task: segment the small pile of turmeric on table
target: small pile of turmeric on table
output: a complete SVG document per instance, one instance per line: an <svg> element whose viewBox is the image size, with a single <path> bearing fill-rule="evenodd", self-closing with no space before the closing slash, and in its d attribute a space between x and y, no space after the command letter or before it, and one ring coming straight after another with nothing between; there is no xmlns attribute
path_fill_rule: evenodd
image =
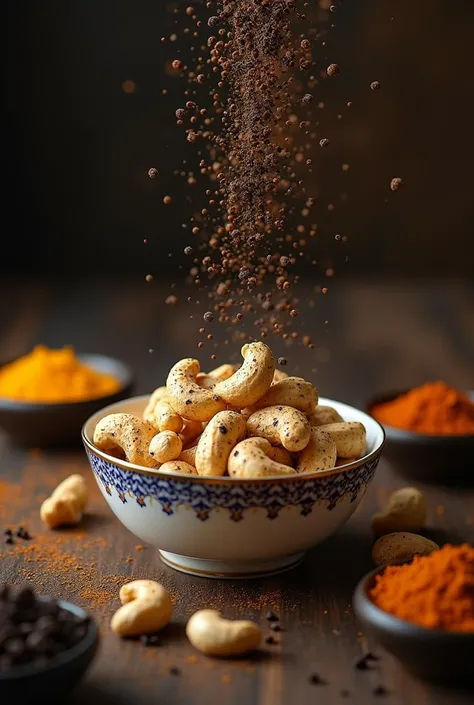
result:
<svg viewBox="0 0 474 705"><path fill-rule="evenodd" d="M426 556L417 556L409 564L388 566L381 574L377 575L374 587L370 591L370 597L378 607L399 618L428 628L460 632L474 632L474 548L466 544L455 546L448 544Z"/></svg>
<svg viewBox="0 0 474 705"><path fill-rule="evenodd" d="M432 435L465 435L474 434L474 403L464 394L450 387L443 382L427 383L392 400L378 405L371 409L371 413L380 423L410 431Z"/></svg>
<svg viewBox="0 0 474 705"><path fill-rule="evenodd" d="M113 376L95 370L85 364L78 359L72 347L67 346L58 350L53 350L43 346L36 346L32 352L0 368L0 397L19 401L35 403L66 403L90 400L113 394L119 390L121 382Z"/></svg>

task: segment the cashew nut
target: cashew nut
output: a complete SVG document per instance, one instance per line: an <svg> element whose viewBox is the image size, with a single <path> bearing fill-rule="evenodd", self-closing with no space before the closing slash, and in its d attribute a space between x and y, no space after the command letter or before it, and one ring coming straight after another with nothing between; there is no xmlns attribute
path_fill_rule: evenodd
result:
<svg viewBox="0 0 474 705"><path fill-rule="evenodd" d="M244 361L241 367L228 379L218 382L212 391L217 394L228 404L235 408L254 405L268 390L272 382L275 368L275 363L273 355L269 347L263 343L258 342L244 345L241 350Z"/></svg>
<svg viewBox="0 0 474 705"><path fill-rule="evenodd" d="M274 372L272 383L275 384L284 379L288 377L287 373L277 368L276 368Z"/></svg>
<svg viewBox="0 0 474 705"><path fill-rule="evenodd" d="M55 528L62 525L74 525L79 523L81 519L88 500L88 494L85 480L81 475L73 474L60 483L53 492L50 497L43 502L40 509L40 516L42 521L51 529Z"/></svg>
<svg viewBox="0 0 474 705"><path fill-rule="evenodd" d="M263 477L283 475L291 475L295 474L295 470L287 465L277 462L270 457L273 449L269 441L263 438L257 437L245 439L236 445L230 455L228 462L228 472L231 477L246 478Z"/></svg>
<svg viewBox="0 0 474 705"><path fill-rule="evenodd" d="M255 436L267 439L274 445L281 445L291 452L300 451L306 447L309 441L311 433L311 427L305 415L300 411L289 406L280 405L268 407L255 412L247 419L247 436Z"/></svg>
<svg viewBox="0 0 474 705"><path fill-rule="evenodd" d="M270 446L270 450L268 453L268 457L280 464L286 465L290 467L294 467L294 459L292 455L285 448L278 446Z"/></svg>
<svg viewBox="0 0 474 705"><path fill-rule="evenodd" d="M173 609L169 593L161 584L151 580L136 580L124 585L120 591L120 598L122 605L113 616L111 622L111 630L122 637L130 637L159 631L170 622Z"/></svg>
<svg viewBox="0 0 474 705"><path fill-rule="evenodd" d="M211 419L200 437L195 457L195 465L199 475L214 476L223 476L226 470L228 459L232 449L245 435L246 425L245 420L239 413L231 411L223 411L218 413Z"/></svg>
<svg viewBox="0 0 474 705"><path fill-rule="evenodd" d="M343 458L359 458L365 453L366 447L366 430L362 423L358 422L342 422L340 423L329 424L319 427L323 430L331 434L335 442L336 446L337 456Z"/></svg>
<svg viewBox="0 0 474 705"><path fill-rule="evenodd" d="M207 389L213 389L218 382L226 380L234 374L238 368L234 365L228 364L224 364L207 373L200 373L196 376L196 380L199 385Z"/></svg>
<svg viewBox="0 0 474 705"><path fill-rule="evenodd" d="M203 428L203 423L199 421L192 421L187 419L183 419L183 427L180 434L181 438L183 442L183 446L188 446L196 441L202 432Z"/></svg>
<svg viewBox="0 0 474 705"><path fill-rule="evenodd" d="M412 533L403 533L397 532L381 536L375 543L372 550L372 558L377 565L408 562L416 555L427 555L435 550L439 549L439 546L434 542L422 536Z"/></svg>
<svg viewBox="0 0 474 705"><path fill-rule="evenodd" d="M189 619L186 628L186 633L191 644L198 650L207 655L225 657L236 656L253 651L259 647L262 637L262 632L258 625L250 621L233 621L224 619L218 610L205 609L197 612Z"/></svg>
<svg viewBox="0 0 474 705"><path fill-rule="evenodd" d="M163 399L158 402L155 406L153 412L147 414L145 419L159 431L171 431L178 433L182 430L183 420L179 414L174 409L168 401Z"/></svg>
<svg viewBox="0 0 474 705"><path fill-rule="evenodd" d="M154 390L150 397L144 412L143 415L143 419L147 422L153 425L153 416L155 408L158 402L164 400L168 401L168 395L167 390L165 385Z"/></svg>
<svg viewBox="0 0 474 705"><path fill-rule="evenodd" d="M163 431L154 436L151 441L149 447L149 454L153 457L160 463L164 463L168 461L177 459L182 451L182 441L178 434L171 431Z"/></svg>
<svg viewBox="0 0 474 705"><path fill-rule="evenodd" d="M308 419L311 426L318 426L330 424L335 423L343 422L344 420L340 415L334 408L327 406L322 405L318 405L312 412L308 414Z"/></svg>
<svg viewBox="0 0 474 705"><path fill-rule="evenodd" d="M197 475L197 471L195 467L189 463L183 460L179 459L178 460L174 460L163 463L160 467L160 472L180 473L182 474Z"/></svg>
<svg viewBox="0 0 474 705"><path fill-rule="evenodd" d="M326 470L335 467L337 455L336 444L331 434L330 434L316 426L311 429L311 436L309 442L305 448L299 455L297 466L296 470L300 473L309 473Z"/></svg>
<svg viewBox="0 0 474 705"><path fill-rule="evenodd" d="M156 433L156 429L133 414L118 413L120 414L111 414L103 418L97 425L94 432L93 442L100 449L106 452L111 451L121 450L129 462L147 467L156 467L157 461L149 455L149 445L151 440Z"/></svg>
<svg viewBox="0 0 474 705"><path fill-rule="evenodd" d="M371 525L372 529L376 535L381 535L395 532L404 531L416 533L425 523L427 515L427 507L425 498L421 491L412 487L406 487L393 492L389 498L385 511L377 513L373 516Z"/></svg>
<svg viewBox="0 0 474 705"><path fill-rule="evenodd" d="M264 396L260 398L254 406L254 410L271 406L286 405L297 409L306 414L310 414L316 408L318 400L318 395L317 391L313 385L302 378L298 377L287 377L273 384Z"/></svg>
<svg viewBox="0 0 474 705"><path fill-rule="evenodd" d="M167 378L167 389L171 405L175 411L184 418L194 421L208 421L217 413L225 409L225 403L215 390L207 390L197 384L196 377L200 370L199 362L191 358L187 358L180 361L173 366Z"/></svg>
<svg viewBox="0 0 474 705"><path fill-rule="evenodd" d="M195 468L195 460L197 448L197 445L192 446L192 447L182 450L178 458L179 461L183 461Z"/></svg>

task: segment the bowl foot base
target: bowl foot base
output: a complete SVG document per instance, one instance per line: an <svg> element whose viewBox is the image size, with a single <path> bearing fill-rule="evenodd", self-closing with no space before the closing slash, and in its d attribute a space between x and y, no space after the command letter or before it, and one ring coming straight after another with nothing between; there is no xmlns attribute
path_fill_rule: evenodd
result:
<svg viewBox="0 0 474 705"><path fill-rule="evenodd" d="M200 559L160 550L161 559L168 566L178 571L195 576L217 579L245 579L262 577L279 573L292 569L301 563L305 554L301 553L267 560L245 561L220 561Z"/></svg>

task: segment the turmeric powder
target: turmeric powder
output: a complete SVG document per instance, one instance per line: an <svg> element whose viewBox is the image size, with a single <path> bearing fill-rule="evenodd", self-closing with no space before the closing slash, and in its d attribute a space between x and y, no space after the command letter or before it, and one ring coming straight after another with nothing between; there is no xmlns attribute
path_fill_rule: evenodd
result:
<svg viewBox="0 0 474 705"><path fill-rule="evenodd" d="M26 402L41 403L65 403L89 400L112 394L119 390L121 382L113 376L96 371L80 361L76 356L72 347L67 346L58 350L51 350L44 346L36 346L33 351L0 369L0 397Z"/></svg>
<svg viewBox="0 0 474 705"><path fill-rule="evenodd" d="M474 434L474 403L464 394L450 387L443 382L427 383L408 392L391 401L377 405L371 409L371 413L380 423L407 430L432 435L465 435Z"/></svg>
<svg viewBox="0 0 474 705"><path fill-rule="evenodd" d="M368 593L377 606L399 618L429 628L461 632L474 632L474 548L466 544L455 546L448 544L428 555L415 557L411 563L388 567L380 574L376 576L375 586Z"/></svg>

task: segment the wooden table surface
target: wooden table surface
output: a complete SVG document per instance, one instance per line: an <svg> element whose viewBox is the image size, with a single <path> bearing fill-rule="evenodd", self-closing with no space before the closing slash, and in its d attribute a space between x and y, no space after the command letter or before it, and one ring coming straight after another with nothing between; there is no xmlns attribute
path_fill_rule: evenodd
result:
<svg viewBox="0 0 474 705"><path fill-rule="evenodd" d="M299 568L280 576L252 581L215 581L185 576L162 565L155 549L144 547L114 518L100 495L81 449L63 451L24 450L15 447L0 434L0 526L27 526L34 537L33 542L0 546L0 580L19 584L28 581L42 592L72 600L90 610L100 623L102 636L101 650L84 683L76 690L70 702L106 705L164 703L168 705L210 704L281 705L311 702L364 704L383 701L399 705L470 704L474 694L428 685L412 678L374 644L368 645L383 656L377 666L366 672L354 670L352 663L368 646L351 609L351 596L357 580L371 568L369 517L382 506L389 492L408 483L383 461L364 500L346 526L320 546L312 550ZM474 287L462 282L337 283L315 312L312 325L318 349L312 358L291 350L288 368L314 379L324 395L361 405L374 393L440 378L462 388L474 387ZM162 310L166 287L104 282L40 284L11 282L0 283L0 358L7 359L26 352L36 341L55 346L71 341L79 350L114 354L133 364L138 376L138 393L160 385L167 369L177 358L194 354L196 342L186 306ZM274 634L279 644L265 647L259 660L215 661L195 653L183 634L186 620L195 610L214 606L230 617L251 617L266 626L264 615L270 609L277 611L285 631ZM107 625L118 604L118 588L131 578L151 577L166 584L176 602L174 625L165 633L163 646L154 649L117 639ZM93 497L83 524L77 529L49 532L39 522L39 505L58 482L74 471L85 474ZM474 540L474 492L466 488L423 487L429 503L429 526L444 540ZM316 671L326 684L312 685L309 678ZM377 695L373 689L382 684L390 691L386 696ZM169 668L178 667L179 675L170 675Z"/></svg>

